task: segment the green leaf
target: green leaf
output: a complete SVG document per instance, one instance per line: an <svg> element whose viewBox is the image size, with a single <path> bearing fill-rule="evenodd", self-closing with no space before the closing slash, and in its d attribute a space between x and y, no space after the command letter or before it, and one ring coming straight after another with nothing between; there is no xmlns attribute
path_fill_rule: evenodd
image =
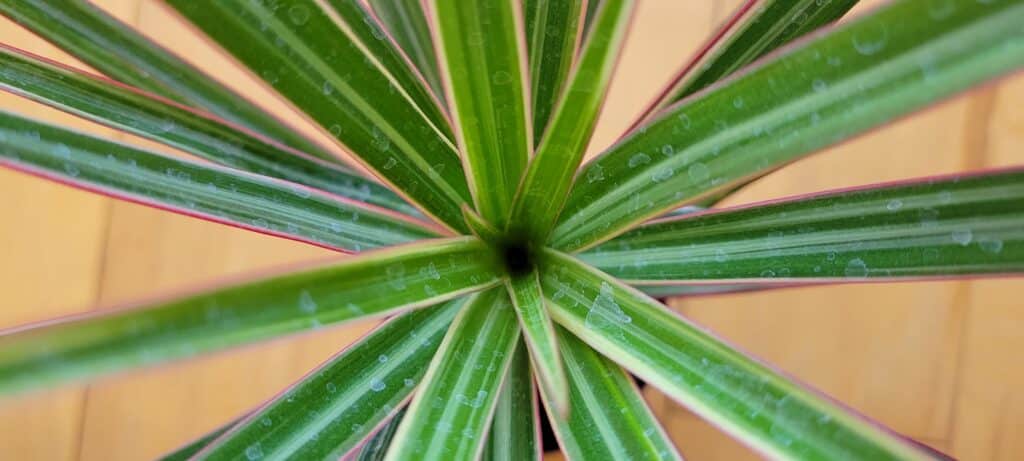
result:
<svg viewBox="0 0 1024 461"><path fill-rule="evenodd" d="M383 461L388 449L400 423L404 416L406 408L403 408L394 416L381 428L360 448L354 461Z"/></svg>
<svg viewBox="0 0 1024 461"><path fill-rule="evenodd" d="M197 2L190 0L167 0L169 4L260 77L307 114L378 176L426 213L455 230L465 231L459 205L469 201L469 193L458 155L439 120L440 108L418 107L417 100L404 85L406 81L377 53L391 45L385 40L371 40L359 34L362 29L351 25L364 19L345 16L351 9L335 9L315 0L296 0L284 5L236 0Z"/></svg>
<svg viewBox="0 0 1024 461"><path fill-rule="evenodd" d="M474 235L486 242L493 243L501 241L503 238L502 233L481 217L472 209L466 204L462 204L462 211L466 225Z"/></svg>
<svg viewBox="0 0 1024 461"><path fill-rule="evenodd" d="M60 381L80 379L133 367L180 359L342 322L385 316L399 310L426 306L501 283L489 250L475 238L454 238L386 249L282 274L264 277L170 300L138 305L131 309L110 310L7 330L0 337L0 393L25 390Z"/></svg>
<svg viewBox="0 0 1024 461"><path fill-rule="evenodd" d="M1024 5L1020 2L983 3L970 0L950 0L949 7L935 12L932 2L924 0L897 0L865 16L788 47L785 52L717 86L667 109L656 119L582 168L552 237L553 246L567 250L582 250L615 236L640 222L686 203L692 203L763 174L821 148L849 138L996 75L1021 68L1024 63Z"/></svg>
<svg viewBox="0 0 1024 461"><path fill-rule="evenodd" d="M559 347L552 322L547 312L537 273L533 271L528 274L507 279L505 283L520 323L533 367L540 386L549 397L560 415L567 415L569 411L569 392L567 379L559 352Z"/></svg>
<svg viewBox="0 0 1024 461"><path fill-rule="evenodd" d="M563 254L549 250L544 254L542 284L554 319L600 353L615 361L699 415L769 458L819 460L846 459L925 459L930 457L922 449L862 418L815 391L806 388L759 362L744 355L651 299L610 277Z"/></svg>
<svg viewBox="0 0 1024 461"><path fill-rule="evenodd" d="M981 175L965 175L838 191L815 196L657 221L629 232L580 256L581 260L630 284L664 284L698 281L769 279L773 281L829 280L838 281L1024 272L1024 170L1017 169Z"/></svg>
<svg viewBox="0 0 1024 461"><path fill-rule="evenodd" d="M335 156L301 135L297 131L165 49L85 0L19 0L0 2L0 13L36 33L87 64L114 79L190 106L204 109L218 116L288 145L303 152L334 162L339 161Z"/></svg>
<svg viewBox="0 0 1024 461"><path fill-rule="evenodd" d="M598 12L581 54L551 119L550 125L529 165L516 196L510 221L515 231L524 233L535 241L543 241L554 224L569 192L573 177L585 152L599 114L606 92L634 7L633 0L607 0Z"/></svg>
<svg viewBox="0 0 1024 461"><path fill-rule="evenodd" d="M353 251L408 242L436 236L436 231L428 230L421 221L338 197L327 195L303 186L205 164L181 160L6 113L0 111L0 165L118 198L183 214L339 250Z"/></svg>
<svg viewBox="0 0 1024 461"><path fill-rule="evenodd" d="M424 384L414 397L394 439L386 459L391 460L450 460L475 459L480 455L501 388L519 337L519 330L511 304L504 290L494 289L481 294L464 306L446 335L423 380Z"/></svg>
<svg viewBox="0 0 1024 461"><path fill-rule="evenodd" d="M167 454L159 458L159 461L187 461L198 453L216 439L232 428L240 420L235 420L217 428L210 432Z"/></svg>
<svg viewBox="0 0 1024 461"><path fill-rule="evenodd" d="M581 39L583 13L587 2L583 0L525 0L522 2L529 59L529 69L533 119L532 124L535 135L534 143L539 142L542 133L544 133L555 104L563 92L563 86L576 56L576 51Z"/></svg>
<svg viewBox="0 0 1024 461"><path fill-rule="evenodd" d="M539 460L541 456L541 441L539 437L539 416L536 399L536 390L530 367L530 360L524 343L520 342L515 351L503 386L498 397L487 443L480 459L490 461L518 461Z"/></svg>
<svg viewBox="0 0 1024 461"><path fill-rule="evenodd" d="M711 285L693 284L649 285L637 284L631 285L635 288L647 295L656 298L664 298L680 296L693 296L723 294L730 294L751 291L757 291L774 288L788 287L794 285L777 284L747 283L749 284L709 284Z"/></svg>
<svg viewBox="0 0 1024 461"><path fill-rule="evenodd" d="M234 125L154 97L132 88L96 77L0 44L0 88L10 92L79 116L171 146L206 159L239 169L294 182L342 196L413 215L418 211L388 189L349 170L290 149Z"/></svg>
<svg viewBox="0 0 1024 461"><path fill-rule="evenodd" d="M693 59L675 76L663 93L645 113L642 118L650 118L659 110L719 81L766 54L798 38L837 20L857 4L859 0L747 0Z"/></svg>
<svg viewBox="0 0 1024 461"><path fill-rule="evenodd" d="M384 323L254 412L228 433L204 450L201 457L207 460L241 459L247 457L269 458L336 459L352 451L365 439L372 435L376 427L387 420L410 396L424 374L448 327L463 304L463 300L455 300L442 305L406 313Z"/></svg>
<svg viewBox="0 0 1024 461"><path fill-rule="evenodd" d="M373 11L393 38L409 58L433 91L440 98L445 97L438 69L438 65L429 25L427 21L421 0L368 0Z"/></svg>
<svg viewBox="0 0 1024 461"><path fill-rule="evenodd" d="M465 162L469 185L477 211L485 219L500 229L504 229L520 177L525 168L532 145L526 100L525 52L521 34L522 28L519 6L515 0L497 0L484 3L455 0L430 0L443 81L449 92L448 100L455 123L459 146Z"/></svg>
<svg viewBox="0 0 1024 461"><path fill-rule="evenodd" d="M572 412L566 417L550 410L553 406L550 396L542 391L548 415L564 453L572 460L607 460L622 459L645 460L678 460L682 459L659 423L646 404L631 378L615 363L599 354L559 326L558 335L562 346L561 351L569 371Z"/></svg>

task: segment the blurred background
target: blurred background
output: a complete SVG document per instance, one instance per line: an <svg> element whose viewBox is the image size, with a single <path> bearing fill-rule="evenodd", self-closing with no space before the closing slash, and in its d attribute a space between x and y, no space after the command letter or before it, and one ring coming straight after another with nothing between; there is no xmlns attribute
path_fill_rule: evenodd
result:
<svg viewBox="0 0 1024 461"><path fill-rule="evenodd" d="M898 431L964 460L1024 460L1024 392L1024 367L1020 367L1024 338L1018 325L1024 317L1020 278L995 280L868 284L775 290L767 293L676 298L669 304L732 342ZM212 279L332 255L328 251L92 195L6 170L0 170L0 285L0 328L123 304L155 294L178 291ZM0 399L0 460L132 460L154 458L228 421L275 394L374 325L365 322L194 360L13 398ZM1024 75L1017 74L772 173L727 201L736 204L838 187L1024 163ZM609 145L740 0L641 0L590 154ZM303 129L318 134L228 58L201 39L155 0L96 0L101 7ZM757 459L754 454L649 388L646 397L687 459ZM65 115L7 94L0 94L0 107L177 155L172 150ZM0 20L0 41L90 71L88 67L7 20ZM850 16L883 2L864 0Z"/></svg>

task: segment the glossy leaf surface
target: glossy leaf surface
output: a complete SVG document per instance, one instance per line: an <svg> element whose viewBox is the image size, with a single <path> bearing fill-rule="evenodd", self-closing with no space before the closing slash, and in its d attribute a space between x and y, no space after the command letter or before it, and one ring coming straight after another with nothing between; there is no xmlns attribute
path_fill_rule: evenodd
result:
<svg viewBox="0 0 1024 461"><path fill-rule="evenodd" d="M554 108L560 97L581 40L584 12L588 0L523 0L524 24L528 50L532 125L535 134L534 143L539 142Z"/></svg>
<svg viewBox="0 0 1024 461"><path fill-rule="evenodd" d="M256 411L229 432L206 448L199 457L210 460L239 459L256 455L260 458L335 459L351 451L366 438L371 436L378 425L385 422L412 393L425 372L451 321L464 303L460 299L443 304L407 313L387 321L331 359Z"/></svg>
<svg viewBox="0 0 1024 461"><path fill-rule="evenodd" d="M391 42L363 40L339 12L314 0L300 0L284 5L238 0L226 0L212 3L187 0L167 0L169 4L310 117L378 176L426 213L457 230L464 230L459 205L470 199L458 156L443 127L420 106L375 51Z"/></svg>
<svg viewBox="0 0 1024 461"><path fill-rule="evenodd" d="M0 391L9 392L33 388L59 381L85 378L128 368L180 359L351 320L379 317L400 310L430 305L499 283L494 263L485 247L473 238L454 238L386 249L279 275L264 277L171 300L140 304L131 309L107 311L0 331Z"/></svg>
<svg viewBox="0 0 1024 461"><path fill-rule="evenodd" d="M1024 271L1024 171L1018 169L982 175L971 175L936 178L822 194L818 196L662 220L641 227L580 255L581 260L631 284L747 279L769 279L782 282L821 279L852 281L877 278L926 277L954 275L1012 273Z"/></svg>
<svg viewBox="0 0 1024 461"><path fill-rule="evenodd" d="M349 170L290 149L234 125L121 85L89 75L0 44L0 88L73 114L177 148L197 156L231 167L304 185L345 197L409 214L419 212L388 189Z"/></svg>
<svg viewBox="0 0 1024 461"><path fill-rule="evenodd" d="M536 389L531 371L529 355L524 342L520 342L513 355L505 381L498 398L486 445L480 459L488 461L520 461L539 460L541 456L541 446L539 420L539 408L537 408Z"/></svg>
<svg viewBox="0 0 1024 461"><path fill-rule="evenodd" d="M513 207L510 226L536 241L543 241L554 224L571 186L573 177L590 141L606 92L634 7L633 0L607 0L599 10L581 53L551 118L550 130L546 132L522 180Z"/></svg>
<svg viewBox="0 0 1024 461"><path fill-rule="evenodd" d="M180 58L85 0L19 0L0 2L0 13L33 31L94 68L114 79L187 105L205 110L311 155L337 162L334 156L240 95L229 89Z"/></svg>
<svg viewBox="0 0 1024 461"><path fill-rule="evenodd" d="M430 29L421 0L368 0L369 4L379 20L412 62L438 98L443 99L444 93L438 69L438 64Z"/></svg>
<svg viewBox="0 0 1024 461"><path fill-rule="evenodd" d="M785 459L829 460L848 457L863 459L928 459L929 454L792 380L743 354L649 298L613 278L560 253L548 250L545 255L542 283L554 319L600 353L615 361L648 383L655 386L694 412L769 458Z"/></svg>
<svg viewBox="0 0 1024 461"><path fill-rule="evenodd" d="M952 0L936 15L933 2L921 0L894 1L857 20L787 47L784 52L712 89L677 104L585 166L578 176L551 242L554 246L568 250L584 249L608 239L649 218L686 203L696 201L767 172L821 148L843 140L982 81L1024 66L1024 4L1017 2L978 2L971 0Z"/></svg>
<svg viewBox="0 0 1024 461"><path fill-rule="evenodd" d="M599 354L559 326L559 341L570 379L571 412L566 416L551 411L552 403L549 395L542 392L552 425L563 451L570 460L628 459L635 460L683 460L669 438L648 407L632 379L615 363Z"/></svg>
<svg viewBox="0 0 1024 461"><path fill-rule="evenodd" d="M800 37L837 20L857 4L859 0L746 0L718 32L677 75L645 115L649 117L658 110L678 101L726 77L766 54Z"/></svg>
<svg viewBox="0 0 1024 461"><path fill-rule="evenodd" d="M20 170L74 186L138 203L265 233L345 251L354 251L408 242L437 235L436 231L426 230L420 222L382 209L324 194L302 186L213 166L173 158L47 124L0 112L0 165Z"/></svg>
<svg viewBox="0 0 1024 461"><path fill-rule="evenodd" d="M476 209L482 217L500 229L504 229L519 180L532 147L531 128L529 123L526 94L527 88L524 46L521 35L522 27L518 2L514 0L498 0L487 2L467 2L459 0L430 0L441 71L448 98Z"/></svg>
<svg viewBox="0 0 1024 461"><path fill-rule="evenodd" d="M550 398L559 414L566 415L569 411L568 383L561 358L553 324L547 312L537 273L533 271L527 274L506 280L506 285L522 329L524 339L528 347L530 359L539 384Z"/></svg>
<svg viewBox="0 0 1024 461"><path fill-rule="evenodd" d="M391 460L445 460L474 459L481 454L499 394L519 338L519 329L513 308L504 290L495 289L480 294L464 306L446 335L423 380L423 384L414 397L395 437L386 459Z"/></svg>

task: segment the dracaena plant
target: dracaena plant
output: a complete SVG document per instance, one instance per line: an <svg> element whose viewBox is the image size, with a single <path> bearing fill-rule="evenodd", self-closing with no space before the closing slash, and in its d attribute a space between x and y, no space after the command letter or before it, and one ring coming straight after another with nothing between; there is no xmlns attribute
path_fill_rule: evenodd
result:
<svg viewBox="0 0 1024 461"><path fill-rule="evenodd" d="M635 375L767 457L799 459L913 459L943 456L885 429L717 339L649 296L755 289L784 284L835 283L1024 272L1024 169L986 171L834 191L734 209L712 208L715 201L774 169L1024 65L1024 0L898 0L835 26L856 0L748 0L612 147L584 163L584 155L630 21L634 0L290 0L168 0L164 3L305 114L364 168L358 169L88 3L76 0L2 0L0 11L110 77L92 76L5 45L0 50L0 87L9 92L175 148L203 160L172 157L0 111L0 163L8 167L121 199L353 254L297 269L235 281L185 296L7 330L0 337L0 391L12 393L195 356L303 331L372 318L387 320L278 396L167 458L238 459L537 459L540 418L547 418L568 459L679 459L630 377Z"/></svg>

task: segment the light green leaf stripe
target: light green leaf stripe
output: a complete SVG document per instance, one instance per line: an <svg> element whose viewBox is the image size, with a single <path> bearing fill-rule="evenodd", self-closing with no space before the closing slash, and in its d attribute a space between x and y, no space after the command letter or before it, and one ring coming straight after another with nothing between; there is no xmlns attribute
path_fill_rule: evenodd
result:
<svg viewBox="0 0 1024 461"><path fill-rule="evenodd" d="M0 2L0 13L31 30L75 57L114 79L193 107L200 108L306 153L337 163L337 157L303 136L292 127L277 119L241 95L229 89L188 63L85 0L17 0Z"/></svg>
<svg viewBox="0 0 1024 461"><path fill-rule="evenodd" d="M430 0L437 47L443 81L448 92L448 100L476 209L482 217L499 229L504 229L520 177L525 169L532 142L526 95L526 54L521 34L522 28L518 0L497 0L486 2L469 2L458 0Z"/></svg>
<svg viewBox="0 0 1024 461"><path fill-rule="evenodd" d="M754 279L777 282L827 279L837 281L1024 272L1024 169L1016 169L985 174L963 175L840 191L768 204L665 220L645 225L580 255L581 260L630 284L664 284L720 280L731 281Z"/></svg>
<svg viewBox="0 0 1024 461"><path fill-rule="evenodd" d="M556 220L571 186L573 177L586 150L599 114L635 4L632 0L607 0L599 10L590 34L587 38L579 61L574 68L551 119L551 129L544 135L536 154L531 160L516 196L510 220L510 226L518 227L514 231L521 233L536 241L544 241Z"/></svg>
<svg viewBox="0 0 1024 461"><path fill-rule="evenodd" d="M462 210L465 222L471 233L475 235L482 240L489 243L495 243L500 241L503 237L500 231L496 229L489 223L482 218L466 204L462 204Z"/></svg>
<svg viewBox="0 0 1024 461"><path fill-rule="evenodd" d="M0 333L0 392L36 389L55 382L86 378L135 367L191 357L232 347L348 321L384 316L399 310L427 306L500 283L489 250L475 238L453 238L390 248L282 274L264 277L171 300L140 304L131 309L110 310L7 330Z"/></svg>
<svg viewBox="0 0 1024 461"><path fill-rule="evenodd" d="M567 417L553 412L550 396L542 392L552 425L563 451L569 460L683 460L646 404L631 378L615 363L602 356L562 328L557 327L562 352L569 374L572 411Z"/></svg>
<svg viewBox="0 0 1024 461"><path fill-rule="evenodd" d="M369 4L377 17L383 24L392 37L409 58L426 81L435 95L443 101L444 93L438 69L438 65L431 34L421 0L369 0Z"/></svg>
<svg viewBox="0 0 1024 461"><path fill-rule="evenodd" d="M386 456L386 460L474 460L481 454L499 394L519 338L519 329L511 303L504 290L494 289L479 295L463 307L444 339L427 372L420 390L416 394Z"/></svg>
<svg viewBox="0 0 1024 461"><path fill-rule="evenodd" d="M720 36L714 37L700 56L680 71L666 90L645 115L651 116L658 110L678 101L724 78L766 54L800 37L837 20L857 4L859 0L747 0L727 23Z"/></svg>
<svg viewBox="0 0 1024 461"><path fill-rule="evenodd" d="M522 4L528 50L533 132L535 144L538 143L547 126L555 105L560 98L570 68L575 60L581 37L583 13L588 0L524 0Z"/></svg>
<svg viewBox="0 0 1024 461"><path fill-rule="evenodd" d="M524 343L520 342L513 355L506 379L497 400L494 417L491 424L488 440L480 459L487 461L525 461L541 459L541 445L536 396L536 389L531 371L529 355Z"/></svg>
<svg viewBox="0 0 1024 461"><path fill-rule="evenodd" d="M882 460L928 459L930 454L898 437L732 348L715 337L632 288L563 254L549 250L544 254L542 283L554 319L600 353L615 361L696 413L771 459L831 460L848 458Z"/></svg>
<svg viewBox="0 0 1024 461"><path fill-rule="evenodd" d="M559 352L559 347L552 322L547 312L537 273L533 271L527 274L506 279L505 283L520 323L536 376L540 385L550 397L560 415L568 415L569 409L568 383Z"/></svg>
<svg viewBox="0 0 1024 461"><path fill-rule="evenodd" d="M0 166L5 166L103 194L191 216L349 252L409 242L437 236L436 231L427 230L421 222L398 214L326 194L298 185L211 165L181 160L6 113L0 111Z"/></svg>
<svg viewBox="0 0 1024 461"><path fill-rule="evenodd" d="M425 372L447 329L465 301L460 299L437 306L406 313L387 321L331 359L249 416L227 434L208 446L199 456L206 460L234 460L257 455L261 459L336 459L355 449L363 440L372 435L376 427L393 415L398 407L411 395Z"/></svg>
<svg viewBox="0 0 1024 461"><path fill-rule="evenodd" d="M296 0L283 5L243 0L223 0L215 2L197 2L190 0L166 0L171 6L306 114L398 193L429 215L457 231L465 231L459 205L469 201L470 196L457 152L443 131L415 100L375 51L389 45L384 34L375 42L365 41L341 14L322 0Z"/></svg>
<svg viewBox="0 0 1024 461"><path fill-rule="evenodd" d="M361 201L408 214L418 214L417 210L385 187L348 170L290 149L222 121L135 90L0 44L0 88L7 91L82 117L174 147L195 155L227 166L308 186L347 198Z"/></svg>
<svg viewBox="0 0 1024 461"><path fill-rule="evenodd" d="M359 450L357 455L353 458L347 456L341 459L347 461L354 459L354 461L383 461L388 449L400 423L404 416L407 408L403 408L372 436Z"/></svg>
<svg viewBox="0 0 1024 461"><path fill-rule="evenodd" d="M1024 67L1024 1L1006 1L985 3L972 0L951 0L939 11L930 0L897 0L867 15L787 48L782 53L700 95L680 102L585 166L578 175L551 241L554 247L574 251L588 248L623 232L645 220L686 203L692 203L770 171L814 151L846 139L985 80Z"/></svg>

